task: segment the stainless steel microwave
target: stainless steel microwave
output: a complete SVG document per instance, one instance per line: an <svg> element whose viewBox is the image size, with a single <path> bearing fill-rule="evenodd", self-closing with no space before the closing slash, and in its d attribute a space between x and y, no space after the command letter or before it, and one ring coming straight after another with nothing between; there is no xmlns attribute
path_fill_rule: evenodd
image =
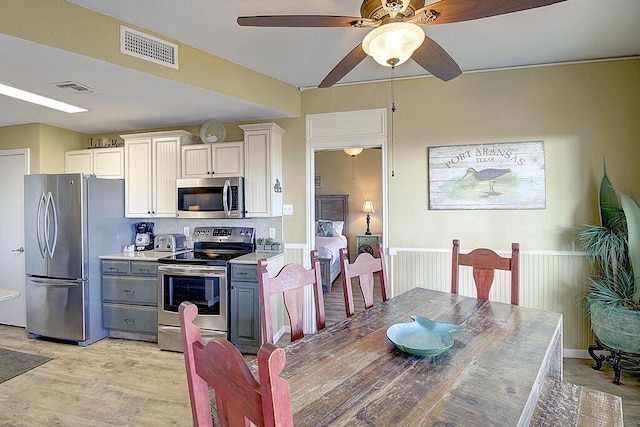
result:
<svg viewBox="0 0 640 427"><path fill-rule="evenodd" d="M228 178L209 178L177 179L177 218L244 218L244 177L230 177Z"/></svg>

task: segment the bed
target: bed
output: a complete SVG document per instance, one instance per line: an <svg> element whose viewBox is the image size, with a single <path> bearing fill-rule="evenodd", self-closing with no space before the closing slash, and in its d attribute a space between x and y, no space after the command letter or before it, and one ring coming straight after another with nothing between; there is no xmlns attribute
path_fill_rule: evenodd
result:
<svg viewBox="0 0 640 427"><path fill-rule="evenodd" d="M343 248L347 248L348 224L348 195L318 195L315 199L315 225L316 229L315 248L319 253L319 259L321 270L323 292L330 292L332 283L340 273L339 249Z"/></svg>

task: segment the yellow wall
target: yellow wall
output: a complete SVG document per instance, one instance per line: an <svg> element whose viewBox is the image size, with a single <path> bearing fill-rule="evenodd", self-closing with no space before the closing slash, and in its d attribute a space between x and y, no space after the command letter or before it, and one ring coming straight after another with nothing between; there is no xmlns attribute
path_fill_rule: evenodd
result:
<svg viewBox="0 0 640 427"><path fill-rule="evenodd" d="M82 149L87 147L87 139L86 135L80 133L46 125L41 125L40 132L40 150L41 156L40 173L63 173L65 169L64 158L64 152L77 149Z"/></svg>
<svg viewBox="0 0 640 427"><path fill-rule="evenodd" d="M20 148L30 148L30 169L31 173L39 173L40 169L40 145L39 141L40 135L40 124L27 124L23 125L0 127L0 150L4 150Z"/></svg>
<svg viewBox="0 0 640 427"><path fill-rule="evenodd" d="M64 152L69 150L86 148L87 135L43 124L28 124L12 126L0 127L0 150L20 148L30 148L30 170L31 174L42 173L64 173Z"/></svg>

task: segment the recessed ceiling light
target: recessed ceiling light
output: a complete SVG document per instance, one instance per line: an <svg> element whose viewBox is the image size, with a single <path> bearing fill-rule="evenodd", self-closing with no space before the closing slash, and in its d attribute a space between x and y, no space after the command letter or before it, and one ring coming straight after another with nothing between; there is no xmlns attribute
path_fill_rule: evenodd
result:
<svg viewBox="0 0 640 427"><path fill-rule="evenodd" d="M0 94L47 107L68 113L76 113L89 111L87 109L79 107L42 96L0 83Z"/></svg>

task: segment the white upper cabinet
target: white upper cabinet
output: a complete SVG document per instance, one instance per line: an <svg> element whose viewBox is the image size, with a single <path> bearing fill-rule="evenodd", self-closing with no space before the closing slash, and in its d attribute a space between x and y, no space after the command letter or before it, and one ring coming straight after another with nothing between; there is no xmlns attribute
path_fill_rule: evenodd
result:
<svg viewBox="0 0 640 427"><path fill-rule="evenodd" d="M110 147L106 148L87 149L67 151L65 154L65 172L70 173L79 173L92 174L101 178L116 179L120 179L124 178L124 147Z"/></svg>
<svg viewBox="0 0 640 427"><path fill-rule="evenodd" d="M194 135L185 131L168 131L139 134L121 135L125 142L125 216L137 218L152 217L176 217L176 179L180 177L181 161L181 149L183 145L194 144L200 141Z"/></svg>
<svg viewBox="0 0 640 427"><path fill-rule="evenodd" d="M182 178L232 177L244 175L244 141L238 142L228 142L182 146Z"/></svg>
<svg viewBox="0 0 640 427"><path fill-rule="evenodd" d="M245 145L244 160L245 206L247 217L273 217L282 216L282 136L285 131L274 123L264 123L260 124L242 125L238 126L244 131L244 141Z"/></svg>

